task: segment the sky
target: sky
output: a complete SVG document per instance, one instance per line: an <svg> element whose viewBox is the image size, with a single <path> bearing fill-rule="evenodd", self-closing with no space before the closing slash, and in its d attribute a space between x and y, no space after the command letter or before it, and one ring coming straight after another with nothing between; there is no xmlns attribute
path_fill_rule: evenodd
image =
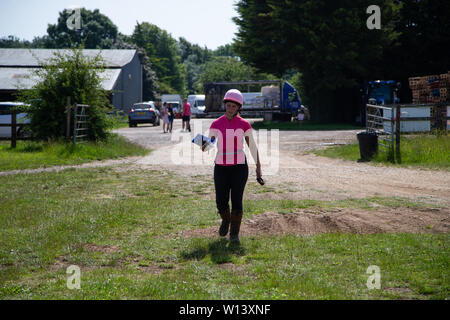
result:
<svg viewBox="0 0 450 320"><path fill-rule="evenodd" d="M0 37L13 35L19 38L32 41L34 37L46 35L48 24L55 24L60 12L67 8L83 7L90 10L99 9L101 13L109 17L122 34L131 35L137 22L149 22L167 31L176 39L183 37L190 42L214 50L219 46L231 43L237 31L237 27L231 19L237 15L234 5L238 0L119 0L0 0Z"/></svg>

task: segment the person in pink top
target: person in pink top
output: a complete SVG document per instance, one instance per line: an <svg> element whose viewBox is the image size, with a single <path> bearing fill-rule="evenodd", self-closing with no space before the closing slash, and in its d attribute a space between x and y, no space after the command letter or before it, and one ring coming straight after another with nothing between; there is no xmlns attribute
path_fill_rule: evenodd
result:
<svg viewBox="0 0 450 320"><path fill-rule="evenodd" d="M210 125L209 136L213 139L217 141L218 152L215 160L214 175L217 208L222 220L219 230L219 236L226 236L230 230L230 242L240 244L239 236L240 226L243 214L243 194L248 177L248 166L246 157L244 151L244 138L250 149L251 153L256 163L256 173L257 179L260 184L264 184L262 177L261 166L257 148L253 138L252 128L249 122L238 115L243 103L243 97L240 91L235 89L231 89L225 95L223 101L225 105L225 114L217 119ZM231 198L232 211L229 206L230 194Z"/></svg>
<svg viewBox="0 0 450 320"><path fill-rule="evenodd" d="M182 101L184 102L183 106L182 125L182 130L184 131L186 126L186 131L187 129L190 133L191 132L190 123L190 118L191 114L190 109L191 107L186 98Z"/></svg>

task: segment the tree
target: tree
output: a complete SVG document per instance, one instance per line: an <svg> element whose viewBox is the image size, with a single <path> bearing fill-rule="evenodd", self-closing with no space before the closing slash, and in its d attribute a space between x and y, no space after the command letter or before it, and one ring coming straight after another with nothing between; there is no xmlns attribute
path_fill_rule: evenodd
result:
<svg viewBox="0 0 450 320"><path fill-rule="evenodd" d="M91 11L84 8L80 8L81 20L81 27L78 31L77 29L71 30L67 27L67 21L74 13L69 10L65 10L59 13L58 23L54 24L49 24L47 29L48 37L46 44L49 48L67 48L78 47L83 44L85 49L110 49L116 40L118 32L117 26L106 16L100 13L98 9Z"/></svg>
<svg viewBox="0 0 450 320"><path fill-rule="evenodd" d="M196 64L203 64L209 60L212 56L212 52L206 47L203 48L196 44L191 43L181 36L178 41L178 53L180 57L182 62L186 61L190 56L195 56Z"/></svg>
<svg viewBox="0 0 450 320"><path fill-rule="evenodd" d="M28 111L31 115L31 130L36 138L45 140L65 137L66 131L66 113L67 97L71 97L72 103L84 104L92 106L87 108L88 122L88 136L90 140L98 140L107 138L108 122L106 116L107 107L109 103L106 92L102 89L100 73L104 70L104 62L100 54L93 58L83 56L81 48L75 48L68 53L56 52L54 56L47 61L41 61L43 68L35 70L33 76L40 80L29 90L21 92L21 100L30 102L31 106Z"/></svg>
<svg viewBox="0 0 450 320"><path fill-rule="evenodd" d="M257 80L275 79L275 76L258 72L256 68L250 67L246 65L241 61L240 62L237 58L221 56L214 57L205 64L204 71L200 76L196 84L197 92L203 92L203 84L209 82L236 81ZM248 86L241 87L237 88L246 91Z"/></svg>
<svg viewBox="0 0 450 320"><path fill-rule="evenodd" d="M195 94L197 91L194 84L198 81L199 77L203 72L205 67L205 63L211 59L212 54L210 50L206 48L202 48L196 44L192 44L188 41L181 37L178 42L178 53L185 68L186 72L186 88L187 94Z"/></svg>
<svg viewBox="0 0 450 320"><path fill-rule="evenodd" d="M143 68L143 100L146 101L155 100L157 95L159 91L158 79L155 73L152 68L152 64L149 57L144 49L132 43L132 38L125 35L119 34L115 43L114 46L115 49L134 49L136 50Z"/></svg>
<svg viewBox="0 0 450 320"><path fill-rule="evenodd" d="M404 102L410 102L412 98L411 93L408 87L408 77L431 75L445 73L450 70L450 56L447 50L438 48L445 48L448 44L450 37L450 2L445 0L424 0L418 1L404 0L400 0L401 7L399 17L395 22L396 26L396 30L400 35L393 45L387 49L385 54L384 63L396 67L389 70L389 76L394 79L399 80L403 83L402 89L400 91L400 100Z"/></svg>
<svg viewBox="0 0 450 320"><path fill-rule="evenodd" d="M204 70L205 70L205 65L204 63L200 63L198 62L198 58L196 55L192 54L187 57L187 58L183 63L185 67L186 71L186 88L187 94L194 94L198 92L198 91L195 86Z"/></svg>
<svg viewBox="0 0 450 320"><path fill-rule="evenodd" d="M147 55L150 59L152 63L153 69L155 71L159 81L159 85L161 93L177 93L184 94L185 86L185 67L183 66L177 53L177 43L167 31L161 29L155 25L146 22L137 24L131 37L134 44L144 49Z"/></svg>
<svg viewBox="0 0 450 320"><path fill-rule="evenodd" d="M216 56L225 56L234 57L238 57L238 56L235 51L233 44L228 44L220 46L215 50L214 49L213 54Z"/></svg>
<svg viewBox="0 0 450 320"><path fill-rule="evenodd" d="M4 37L0 38L0 48L29 48L31 47L31 43L30 42L26 40L22 40L12 35L7 36L9 37Z"/></svg>
<svg viewBox="0 0 450 320"><path fill-rule="evenodd" d="M219 81L236 81L243 80L247 79L247 67L241 62L234 58L228 57L215 57L205 64L205 71L201 74L200 79L200 83Z"/></svg>
<svg viewBox="0 0 450 320"><path fill-rule="evenodd" d="M399 63L401 64L401 68L395 68L398 70L405 71L410 74L413 65L415 73L423 75L444 73L450 69L450 56L447 50L442 50L436 49L447 47L450 37L450 2L445 0L423 0L419 1L403 0L400 1L402 5L400 13L400 17L396 23L396 30L401 33L394 50L394 55ZM414 54L405 55L404 52L414 52Z"/></svg>
<svg viewBox="0 0 450 320"><path fill-rule="evenodd" d="M236 4L239 16L233 19L239 27L234 47L245 62L257 68L281 76L287 69L296 69L301 72L305 103L309 105L313 119L320 122L346 121L351 123L359 112L358 98L359 87L365 79L375 79L384 78L390 66L382 65L383 54L398 36L394 29L394 22L397 17L399 8L392 0L340 0L332 1L319 0L283 1L267 0L242 0ZM366 12L367 7L374 4L382 7L383 28L379 30L369 30L366 25L368 16Z"/></svg>

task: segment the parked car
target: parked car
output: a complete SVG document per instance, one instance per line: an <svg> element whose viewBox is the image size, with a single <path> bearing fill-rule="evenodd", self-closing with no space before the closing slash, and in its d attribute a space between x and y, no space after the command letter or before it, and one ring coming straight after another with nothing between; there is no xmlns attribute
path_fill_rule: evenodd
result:
<svg viewBox="0 0 450 320"><path fill-rule="evenodd" d="M160 126L160 114L159 110L155 106L154 101L150 101L146 102L135 103L130 110L128 115L129 121L129 127L136 127L140 123L151 123L155 126Z"/></svg>
<svg viewBox="0 0 450 320"><path fill-rule="evenodd" d="M11 111L12 108L15 107L25 106L26 104L22 102L0 102L0 111ZM27 113L22 112L17 114L16 118L17 124L29 124L30 120ZM0 126L0 138L11 138L11 126ZM11 124L11 114L5 114L2 112L0 112L0 124ZM18 127L16 132L18 137L21 137L29 135L26 129L22 127Z"/></svg>

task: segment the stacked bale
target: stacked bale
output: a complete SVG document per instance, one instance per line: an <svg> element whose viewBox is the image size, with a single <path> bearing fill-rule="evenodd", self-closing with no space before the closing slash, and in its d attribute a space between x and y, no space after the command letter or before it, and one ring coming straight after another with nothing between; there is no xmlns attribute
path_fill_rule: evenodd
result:
<svg viewBox="0 0 450 320"><path fill-rule="evenodd" d="M413 99L413 104L421 104L432 103L447 102L449 101L450 83L450 71L444 74L438 75L432 75L420 77L413 77L409 78L409 86L412 91Z"/></svg>
<svg viewBox="0 0 450 320"><path fill-rule="evenodd" d="M413 77L409 78L409 85L413 95L413 104L435 104L430 107L430 124L432 129L442 129L444 130L450 126L450 121L446 121L446 118L450 109L450 71L444 74L424 76L422 77Z"/></svg>

